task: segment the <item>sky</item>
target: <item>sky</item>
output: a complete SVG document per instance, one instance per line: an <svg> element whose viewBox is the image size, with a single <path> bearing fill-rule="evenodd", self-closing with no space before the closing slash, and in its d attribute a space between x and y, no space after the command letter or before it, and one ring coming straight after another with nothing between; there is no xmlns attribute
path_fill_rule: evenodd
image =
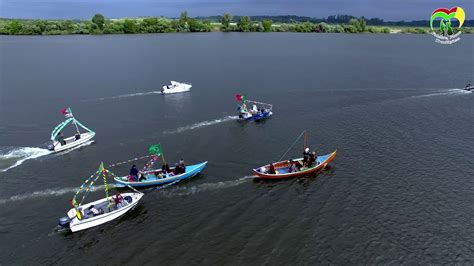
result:
<svg viewBox="0 0 474 266"><path fill-rule="evenodd" d="M437 8L442 7L450 8L456 6L462 7L466 13L466 19L472 19L474 15L474 0L343 0L0 0L0 17L5 18L60 19L90 19L95 13L100 13L109 18L153 16L178 17L180 12L186 10L191 17L200 16L220 15L224 13L230 13L234 15L295 15L315 17L326 17L330 15L345 14L369 18L378 17L387 21L410 20L428 20L432 11Z"/></svg>

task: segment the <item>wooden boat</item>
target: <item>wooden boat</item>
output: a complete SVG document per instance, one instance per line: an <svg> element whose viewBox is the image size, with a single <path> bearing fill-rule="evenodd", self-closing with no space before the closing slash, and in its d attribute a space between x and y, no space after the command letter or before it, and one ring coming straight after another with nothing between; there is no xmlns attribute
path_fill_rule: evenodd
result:
<svg viewBox="0 0 474 266"><path fill-rule="evenodd" d="M290 178L312 174L325 167L336 157L337 151L321 156L317 156L315 164L313 167L305 168L301 168L301 170L289 174L289 170L290 162L287 160L273 163L275 170L276 174L268 174L267 172L270 166L270 164L254 169L253 170L257 177L261 178L270 179L279 179ZM297 159L293 159L293 162L297 165L303 166L303 158L299 158Z"/></svg>
<svg viewBox="0 0 474 266"><path fill-rule="evenodd" d="M75 232L94 227L111 221L123 215L135 207L144 194L138 191L134 190L135 192L119 194L109 197L108 191L109 191L106 180L108 175L116 176L105 168L101 162L99 170L90 176L81 186L74 196L72 200L73 207L67 212L67 216L59 219L59 226L69 229L73 232ZM86 204L82 204L86 196L93 186L96 181L101 177L103 178L105 198L100 199ZM78 201L80 194L83 194L81 201Z"/></svg>
<svg viewBox="0 0 474 266"><path fill-rule="evenodd" d="M309 167L303 166L303 158L294 159L292 160L297 170L293 172L290 172L290 161L286 160L282 161L285 156L294 146L300 139L304 134L304 150L309 153L309 149L306 144L306 131L303 131L297 138L296 140L277 162L269 164L253 169L253 171L257 178L270 179L279 179L290 178L312 174L325 167L335 158L337 154L337 150L329 154L324 155L320 156L316 156L314 161L314 165ZM276 173L270 174L269 172L270 166L273 164Z"/></svg>
<svg viewBox="0 0 474 266"><path fill-rule="evenodd" d="M144 187L147 186L157 186L167 184L174 182L183 181L181 180L192 178L203 170L206 166L208 162L207 161L202 163L191 165L185 167L185 173L178 175L171 176L167 175L163 176L161 173L161 169L154 170L150 170L145 172L145 180L141 181L134 181L130 182L128 176L116 177L114 179L118 187L119 186ZM169 169L173 170L174 167Z"/></svg>

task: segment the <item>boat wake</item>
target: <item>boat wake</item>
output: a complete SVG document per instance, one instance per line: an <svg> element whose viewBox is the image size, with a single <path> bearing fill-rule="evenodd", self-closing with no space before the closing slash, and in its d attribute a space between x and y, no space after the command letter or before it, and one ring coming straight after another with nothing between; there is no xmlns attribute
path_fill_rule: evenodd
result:
<svg viewBox="0 0 474 266"><path fill-rule="evenodd" d="M44 148L32 147L17 147L13 148L10 148L6 150L0 150L0 172L5 172L20 165L25 161L30 159L34 159L51 153L52 152Z"/></svg>
<svg viewBox="0 0 474 266"><path fill-rule="evenodd" d="M161 91L151 91L147 92L135 93L119 95L115 96L105 97L93 99L88 99L82 101L84 102L99 101L108 100L125 98L132 97L143 96L155 94L161 94Z"/></svg>
<svg viewBox="0 0 474 266"><path fill-rule="evenodd" d="M79 188L77 187L75 188L52 189L49 189L41 191L37 191L29 193L22 194L11 196L10 198L0 199L0 204L4 204L12 202L27 200L44 197L60 196L66 194L71 194L71 198L72 197L72 193L76 192ZM90 189L90 191L94 191L103 190L105 186L95 186ZM111 188L115 186L111 184L107 187Z"/></svg>
<svg viewBox="0 0 474 266"><path fill-rule="evenodd" d="M447 90L428 94L413 96L410 98L423 98L436 96L451 95L455 95L468 94L472 92L460 89L449 89Z"/></svg>
<svg viewBox="0 0 474 266"><path fill-rule="evenodd" d="M193 186L179 186L172 189L162 190L159 191L162 196L166 197L187 196L206 191L210 191L228 188L240 185L246 182L250 179L254 179L254 176L247 176L234 180L226 181L211 183L205 183Z"/></svg>
<svg viewBox="0 0 474 266"><path fill-rule="evenodd" d="M226 117L213 120L205 121L186 126L180 127L175 130L171 131L166 131L162 133L166 134L169 134L180 133L185 131L197 129L203 127L209 126L225 122L238 119L238 116L226 116Z"/></svg>

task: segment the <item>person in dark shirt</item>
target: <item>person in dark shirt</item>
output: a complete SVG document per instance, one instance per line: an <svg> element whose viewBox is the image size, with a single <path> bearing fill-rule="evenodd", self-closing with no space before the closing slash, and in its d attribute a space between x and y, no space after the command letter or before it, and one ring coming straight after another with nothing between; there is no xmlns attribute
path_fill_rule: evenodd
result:
<svg viewBox="0 0 474 266"><path fill-rule="evenodd" d="M268 172L268 174L276 174L275 168L273 164L274 163L270 164Z"/></svg>
<svg viewBox="0 0 474 266"><path fill-rule="evenodd" d="M181 173L185 173L186 169L186 168L185 164L184 159L181 158L179 162L179 165L181 169Z"/></svg>
<svg viewBox="0 0 474 266"><path fill-rule="evenodd" d="M303 153L303 166L307 166L308 165L308 161L310 156L310 152L309 148L306 148Z"/></svg>
<svg viewBox="0 0 474 266"><path fill-rule="evenodd" d="M134 181L138 181L138 173L139 173L138 169L137 169L135 164L133 164L132 168L130 170L130 177L131 175Z"/></svg>
<svg viewBox="0 0 474 266"><path fill-rule="evenodd" d="M65 138L63 137L61 132L59 132L56 138L56 139L60 144L61 142L61 146L65 145L66 143L67 142L63 139Z"/></svg>
<svg viewBox="0 0 474 266"><path fill-rule="evenodd" d="M313 164L316 160L316 153L313 151L310 155L309 159L308 160L308 169L310 166L311 168Z"/></svg>

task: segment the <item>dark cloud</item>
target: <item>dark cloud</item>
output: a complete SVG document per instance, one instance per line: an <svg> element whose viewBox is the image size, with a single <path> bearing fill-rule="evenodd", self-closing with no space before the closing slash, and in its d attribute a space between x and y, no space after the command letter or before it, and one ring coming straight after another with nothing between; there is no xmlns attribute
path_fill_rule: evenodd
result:
<svg viewBox="0 0 474 266"><path fill-rule="evenodd" d="M341 14L370 17L378 17L387 20L415 20L428 19L430 14L435 8L444 7L461 6L466 12L467 17L474 12L474 0L460 0L456 1L442 0L219 0L96 0L0 0L0 16L10 18L90 18L96 13L101 13L110 18L146 16L156 16L177 17L181 11L186 10L192 16L198 16L217 15L226 12L239 15L299 15L315 17L326 17L330 15Z"/></svg>

